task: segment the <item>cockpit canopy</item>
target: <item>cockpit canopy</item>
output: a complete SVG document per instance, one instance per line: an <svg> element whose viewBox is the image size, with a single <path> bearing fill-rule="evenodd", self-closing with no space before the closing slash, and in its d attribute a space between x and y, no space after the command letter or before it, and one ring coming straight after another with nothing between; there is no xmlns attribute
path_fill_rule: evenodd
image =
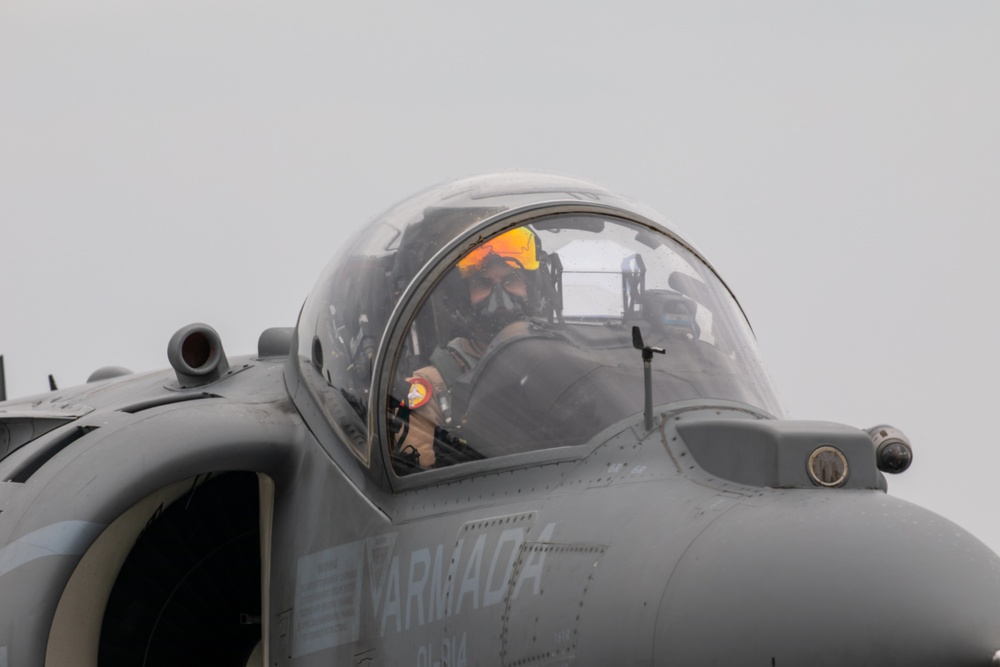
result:
<svg viewBox="0 0 1000 667"><path fill-rule="evenodd" d="M515 173L464 179L428 190L388 211L344 245L304 305L297 332L299 373L336 433L367 463L372 445L385 447L397 475L469 461L587 443L602 430L643 410L643 362L633 345L632 328L638 325L646 344L666 350L653 361L653 403L659 405L695 399L733 400L779 417L782 413L741 309L708 264L650 211L588 183L571 179Z"/></svg>

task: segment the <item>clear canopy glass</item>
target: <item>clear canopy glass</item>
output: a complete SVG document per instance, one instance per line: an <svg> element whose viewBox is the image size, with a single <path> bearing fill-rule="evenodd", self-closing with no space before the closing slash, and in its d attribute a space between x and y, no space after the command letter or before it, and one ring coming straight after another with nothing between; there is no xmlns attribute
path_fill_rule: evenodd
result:
<svg viewBox="0 0 1000 667"><path fill-rule="evenodd" d="M640 351L633 347L632 327L638 326L645 345L664 348L653 360L653 405L698 399L735 401L777 416L783 416L743 313L720 278L654 211L592 184L574 179L516 172L463 179L431 188L392 208L345 241L303 306L297 329L293 382L302 382L312 404L299 406L307 415L317 408L343 444L368 465L373 446L381 447L397 476L477 460L585 443L607 427L644 411L643 365Z"/></svg>
<svg viewBox="0 0 1000 667"><path fill-rule="evenodd" d="M584 444L610 425L643 411L644 393L642 352L634 346L633 327L638 327L645 345L664 349L652 362L653 405L698 399L737 401L777 415L781 412L743 314L713 272L693 253L668 236L627 220L602 215L558 214L542 218L481 243L446 272L413 316L393 363L387 418L395 470L399 474L540 449ZM483 246L525 230L535 239L538 260L498 256L508 268L497 271L509 276L480 287L466 268L470 255L484 255ZM488 305L476 306L476 290L489 288L498 305L505 300L511 306L503 319L483 328L481 319L488 316Z"/></svg>

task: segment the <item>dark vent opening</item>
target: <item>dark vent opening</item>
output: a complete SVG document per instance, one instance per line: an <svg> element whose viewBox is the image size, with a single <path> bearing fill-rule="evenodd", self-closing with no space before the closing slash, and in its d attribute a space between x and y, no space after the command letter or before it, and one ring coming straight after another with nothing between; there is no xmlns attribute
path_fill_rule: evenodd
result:
<svg viewBox="0 0 1000 667"><path fill-rule="evenodd" d="M77 426L70 429L60 437L56 438L30 458L10 477L5 481L20 483L25 482L46 463L64 449L92 431L97 430L98 426Z"/></svg>
<svg viewBox="0 0 1000 667"><path fill-rule="evenodd" d="M48 417L14 417L10 418L0 419L0 460L40 437L72 421L75 417L56 418Z"/></svg>
<svg viewBox="0 0 1000 667"><path fill-rule="evenodd" d="M123 413L134 414L154 408L190 401L211 398L219 398L219 396L214 394L203 392L198 393L180 394L166 396L134 404L119 410Z"/></svg>

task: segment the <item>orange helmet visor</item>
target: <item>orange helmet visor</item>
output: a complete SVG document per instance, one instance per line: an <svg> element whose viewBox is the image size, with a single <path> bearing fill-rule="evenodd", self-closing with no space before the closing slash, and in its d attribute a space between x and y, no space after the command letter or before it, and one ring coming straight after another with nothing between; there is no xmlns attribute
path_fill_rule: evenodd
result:
<svg viewBox="0 0 1000 667"><path fill-rule="evenodd" d="M517 227L486 241L472 250L457 263L463 278L484 266L487 259L490 255L495 255L506 260L510 259L514 260L524 269L533 271L537 269L539 265L536 253L535 235L526 227Z"/></svg>

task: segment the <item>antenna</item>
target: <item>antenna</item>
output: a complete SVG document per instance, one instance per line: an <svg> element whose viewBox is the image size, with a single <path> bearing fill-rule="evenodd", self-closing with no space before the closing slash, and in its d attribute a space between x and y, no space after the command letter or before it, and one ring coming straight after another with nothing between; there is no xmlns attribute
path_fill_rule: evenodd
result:
<svg viewBox="0 0 1000 667"><path fill-rule="evenodd" d="M638 326L632 326L632 333L633 346L642 351L642 355L644 375L644 423L646 431L651 431L653 427L652 403L651 361L654 353L665 354L664 348L649 347L644 345L640 329Z"/></svg>
<svg viewBox="0 0 1000 667"><path fill-rule="evenodd" d="M4 359L3 355L0 355L0 402L6 401L6 387L5 376Z"/></svg>

